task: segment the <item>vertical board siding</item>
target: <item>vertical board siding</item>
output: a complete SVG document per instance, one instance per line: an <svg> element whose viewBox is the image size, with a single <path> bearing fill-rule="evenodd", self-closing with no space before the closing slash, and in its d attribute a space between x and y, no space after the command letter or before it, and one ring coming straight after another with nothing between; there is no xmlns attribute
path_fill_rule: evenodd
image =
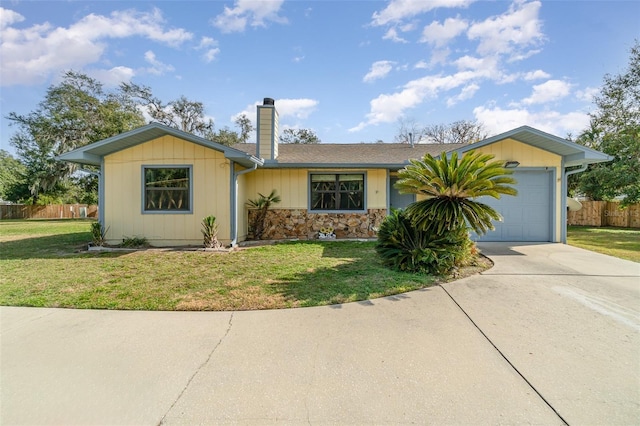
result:
<svg viewBox="0 0 640 426"><path fill-rule="evenodd" d="M540 167L552 168L556 170L556 178L554 183L555 203L555 210L553 216L555 241L559 243L562 233L562 214L561 210L562 202L562 159L559 155L510 139L504 140L478 148L477 151L494 155L495 159L505 161L514 160L520 163L518 169L527 168L542 168Z"/></svg>
<svg viewBox="0 0 640 426"><path fill-rule="evenodd" d="M230 239L229 174L229 163L224 157L223 153L167 135L105 157L105 225L110 228L107 236L109 243L116 244L128 237L145 237L152 245L198 245L202 243L201 226L202 219L210 214L216 216L219 227L219 240L226 242ZM166 165L192 166L192 213L143 214L142 165Z"/></svg>

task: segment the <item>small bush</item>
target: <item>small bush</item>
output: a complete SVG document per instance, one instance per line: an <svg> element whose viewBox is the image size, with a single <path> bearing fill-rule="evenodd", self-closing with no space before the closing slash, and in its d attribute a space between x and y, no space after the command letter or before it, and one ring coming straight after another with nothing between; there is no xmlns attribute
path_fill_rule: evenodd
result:
<svg viewBox="0 0 640 426"><path fill-rule="evenodd" d="M127 248L137 248L148 247L149 245L147 239L144 237L125 237L120 245L120 247Z"/></svg>
<svg viewBox="0 0 640 426"><path fill-rule="evenodd" d="M91 222L91 229L92 241L95 246L103 246L106 241L106 235L108 231L108 227L106 230L100 222Z"/></svg>
<svg viewBox="0 0 640 426"><path fill-rule="evenodd" d="M409 272L416 272L440 275L448 274L456 267L470 263L473 259L473 243L469 238L465 229L448 231L440 235L433 232L418 229L413 225L411 220L404 210L393 210L391 214L386 217L379 229L376 250L381 257L385 265L397 270Z"/></svg>
<svg viewBox="0 0 640 426"><path fill-rule="evenodd" d="M218 231L218 225L216 222L216 217L211 215L204 218L202 222L202 229L201 231L204 237L203 244L205 248L212 248L217 249L222 248L222 244L218 241L217 237Z"/></svg>

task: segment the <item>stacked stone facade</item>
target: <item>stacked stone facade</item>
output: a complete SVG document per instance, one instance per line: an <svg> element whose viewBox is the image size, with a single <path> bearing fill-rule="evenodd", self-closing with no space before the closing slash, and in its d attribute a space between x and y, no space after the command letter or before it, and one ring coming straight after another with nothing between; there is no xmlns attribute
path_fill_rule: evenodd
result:
<svg viewBox="0 0 640 426"><path fill-rule="evenodd" d="M340 213L317 213L309 212L305 209L271 209L267 214L264 233L262 239L270 240L293 239L303 239L308 240L317 239L321 230L332 226L337 239L346 238L375 238L380 225L387 213L387 209L370 209L366 212ZM249 223L251 223L256 211L249 210Z"/></svg>

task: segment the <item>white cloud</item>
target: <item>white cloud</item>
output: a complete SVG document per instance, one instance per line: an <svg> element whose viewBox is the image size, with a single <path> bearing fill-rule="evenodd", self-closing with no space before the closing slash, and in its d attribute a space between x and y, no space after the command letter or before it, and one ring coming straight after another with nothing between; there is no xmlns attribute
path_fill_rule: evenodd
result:
<svg viewBox="0 0 640 426"><path fill-rule="evenodd" d="M405 39L399 36L396 28L390 28L385 34L382 38L385 40L390 40L394 42L403 43L407 43L409 42Z"/></svg>
<svg viewBox="0 0 640 426"><path fill-rule="evenodd" d="M87 74L101 82L108 87L117 87L120 83L129 81L137 74L132 68L121 66L117 66L110 69L100 69L88 70Z"/></svg>
<svg viewBox="0 0 640 426"><path fill-rule="evenodd" d="M576 91L576 97L578 100L590 103L593 102L595 96L599 95L600 90L599 88L589 87L588 87L583 90L580 90Z"/></svg>
<svg viewBox="0 0 640 426"><path fill-rule="evenodd" d="M363 81L366 82L371 82L385 77L393 69L395 62L391 61L384 60L378 61L373 63L371 67L369 72L364 76Z"/></svg>
<svg viewBox="0 0 640 426"><path fill-rule="evenodd" d="M114 11L108 16L89 14L68 27L53 27L50 23L38 24L22 29L15 28L10 25L21 20L19 15L3 9L2 18L0 53L2 60L0 67L1 85L8 86L22 84L28 85L43 82L51 75L70 68L79 69L89 64L98 62L102 57L107 47L106 40L115 38L142 37L171 46L178 46L194 36L184 29L164 29L164 20L160 11L156 8L151 12L138 12L134 10Z"/></svg>
<svg viewBox="0 0 640 426"><path fill-rule="evenodd" d="M437 47L443 47L451 40L458 36L468 28L468 24L466 20L455 18L447 18L442 25L439 22L435 21L430 24L423 29L422 37L419 41L431 44Z"/></svg>
<svg viewBox="0 0 640 426"><path fill-rule="evenodd" d="M145 61L151 65L151 67L145 69L145 71L151 74L157 75L161 75L167 72L173 71L174 69L173 65L166 64L162 62L157 59L155 53L152 51L147 51L144 55Z"/></svg>
<svg viewBox="0 0 640 426"><path fill-rule="evenodd" d="M461 101L469 99L473 97L476 92L480 89L479 84L471 83L463 88L459 94L455 96L451 97L447 99L447 107L451 107L460 102Z"/></svg>
<svg viewBox="0 0 640 426"><path fill-rule="evenodd" d="M525 50L542 42L544 38L542 31L542 23L539 18L539 11L542 3L538 1L529 2L515 1L506 13L489 18L481 22L472 23L467 33L469 40L479 40L477 51L481 56L498 54L521 59L528 56L533 52Z"/></svg>
<svg viewBox="0 0 640 426"><path fill-rule="evenodd" d="M24 16L18 13L11 10L0 7L0 30L15 23L21 22L25 20Z"/></svg>
<svg viewBox="0 0 640 426"><path fill-rule="evenodd" d="M195 48L198 50L205 50L202 56L203 60L208 63L213 61L217 56L220 52L220 49L217 47L218 43L215 39L208 37L202 37L200 44Z"/></svg>
<svg viewBox="0 0 640 426"><path fill-rule="evenodd" d="M279 115L280 121L285 120L290 118L295 119L304 119L308 118L310 114L314 112L319 103L317 100L306 98L300 98L298 99L275 99L275 105ZM233 121L242 114L246 115L251 121L254 126L256 125L256 108L258 105L262 105L262 101L248 105L243 111L241 111L230 118Z"/></svg>
<svg viewBox="0 0 640 426"><path fill-rule="evenodd" d="M427 69L429 68L429 64L426 62L422 60L421 60L414 65L414 69Z"/></svg>
<svg viewBox="0 0 640 426"><path fill-rule="evenodd" d="M552 134L559 135L577 134L586 128L589 122L589 117L586 113L578 112L561 113L556 111L551 111L547 110L536 112L521 108L507 109L503 109L499 107L488 107L480 106L473 110L476 120L482 123L490 134L498 134L519 127L523 125L527 125Z"/></svg>
<svg viewBox="0 0 640 426"><path fill-rule="evenodd" d="M286 18L278 15L284 0L271 0L267 1L245 0L236 0L235 6L232 8L225 6L223 13L213 18L212 25L224 33L241 32L245 30L248 25L255 27L266 27L268 21L283 24L288 22Z"/></svg>
<svg viewBox="0 0 640 426"><path fill-rule="evenodd" d="M372 19L372 25L376 26L380 26L392 23L397 23L403 20L429 11L438 8L453 8L466 7L475 0L432 0L426 1L404 0L391 0L385 9L379 12L374 12Z"/></svg>
<svg viewBox="0 0 640 426"><path fill-rule="evenodd" d="M545 103L561 99L569 95L571 90L571 85L565 81L557 80L549 80L546 82L538 85L534 85L532 95L524 99L521 102L527 105Z"/></svg>
<svg viewBox="0 0 640 426"><path fill-rule="evenodd" d="M527 81L543 79L547 79L551 77L551 75L541 70L534 70L536 71L531 71L526 73L523 78Z"/></svg>
<svg viewBox="0 0 640 426"><path fill-rule="evenodd" d="M408 82L401 91L391 94L381 94L370 102L371 111L367 114L367 120L348 130L351 132L356 132L361 130L368 126L384 123L390 123L395 121L402 116L405 110L415 107L430 98L435 98L439 93L459 87L467 83L476 76L473 72L464 71L448 76L428 76Z"/></svg>

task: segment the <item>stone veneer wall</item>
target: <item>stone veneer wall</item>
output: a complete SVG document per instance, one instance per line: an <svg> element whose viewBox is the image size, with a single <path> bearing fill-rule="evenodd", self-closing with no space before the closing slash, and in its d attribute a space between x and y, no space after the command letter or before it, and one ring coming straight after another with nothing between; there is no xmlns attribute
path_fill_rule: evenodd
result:
<svg viewBox="0 0 640 426"><path fill-rule="evenodd" d="M264 233L261 239L273 240L299 238L297 239L317 239L320 229L332 226L337 239L344 238L375 238L379 227L387 213L387 209L370 209L366 212L342 213L311 213L304 209L271 209L267 214ZM249 210L249 224L257 211Z"/></svg>

